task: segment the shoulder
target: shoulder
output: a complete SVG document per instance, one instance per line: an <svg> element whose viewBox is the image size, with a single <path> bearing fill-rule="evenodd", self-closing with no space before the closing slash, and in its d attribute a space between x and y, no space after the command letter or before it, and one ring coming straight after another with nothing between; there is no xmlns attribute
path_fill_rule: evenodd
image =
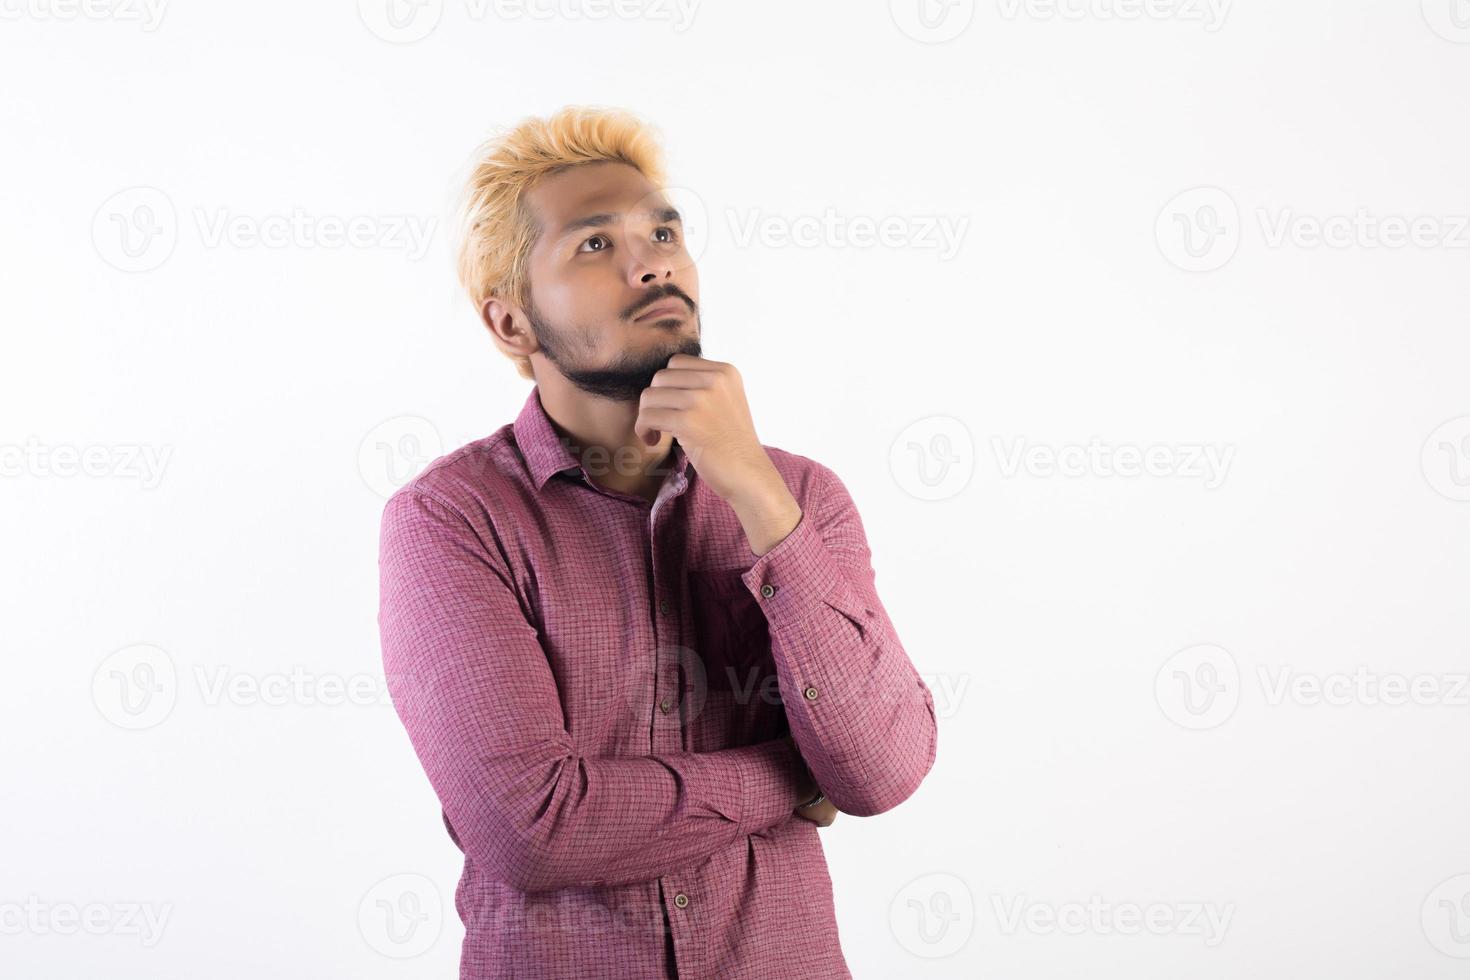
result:
<svg viewBox="0 0 1470 980"><path fill-rule="evenodd" d="M515 444L511 427L508 423L489 435L467 443L432 460L390 496L385 510L391 512L412 504L420 505L426 499L473 522L475 515L489 516L493 504L501 506L520 497L530 485L524 458Z"/></svg>

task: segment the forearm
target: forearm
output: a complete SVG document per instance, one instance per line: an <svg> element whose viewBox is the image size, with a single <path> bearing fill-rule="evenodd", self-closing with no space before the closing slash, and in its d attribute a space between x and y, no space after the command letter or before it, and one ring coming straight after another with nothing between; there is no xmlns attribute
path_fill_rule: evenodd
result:
<svg viewBox="0 0 1470 980"><path fill-rule="evenodd" d="M649 880L698 862L743 837L790 819L811 779L791 737L708 753L674 753L643 757L590 757L579 755L567 740L554 738L495 751L461 752L462 740L444 728L442 718L414 717L411 711L403 711L405 725L463 850L491 876L526 891Z"/></svg>
<svg viewBox="0 0 1470 980"><path fill-rule="evenodd" d="M933 764L937 749L937 727L931 692L917 674L875 590L867 543L855 508L840 481L831 478L824 497L818 493L809 513L801 510L791 528L761 552L743 578L766 615L781 694L791 731L819 785L840 811L869 816L893 808L913 793ZM740 514L755 553L761 528L784 530L782 522L791 520L779 495L767 495L763 513Z"/></svg>

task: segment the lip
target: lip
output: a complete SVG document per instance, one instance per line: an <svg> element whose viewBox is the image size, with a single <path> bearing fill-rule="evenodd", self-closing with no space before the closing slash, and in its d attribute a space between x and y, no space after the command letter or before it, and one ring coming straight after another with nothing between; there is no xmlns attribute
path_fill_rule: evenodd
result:
<svg viewBox="0 0 1470 980"><path fill-rule="evenodd" d="M634 318L635 322L654 317L674 315L681 316L687 316L687 305L678 300L659 302L646 311Z"/></svg>

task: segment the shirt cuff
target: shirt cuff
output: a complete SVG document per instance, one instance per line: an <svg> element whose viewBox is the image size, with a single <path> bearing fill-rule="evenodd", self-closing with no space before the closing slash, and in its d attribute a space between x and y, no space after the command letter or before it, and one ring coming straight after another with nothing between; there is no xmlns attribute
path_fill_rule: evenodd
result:
<svg viewBox="0 0 1470 980"><path fill-rule="evenodd" d="M844 573L824 543L810 509L804 509L798 524L785 538L758 559L741 577L747 588L763 609L773 632L803 622L826 603L856 619L861 616L861 609L855 608Z"/></svg>
<svg viewBox="0 0 1470 980"><path fill-rule="evenodd" d="M768 828L791 816L797 804L797 798L808 776L806 765L795 745L789 738L783 738L736 749L740 774L742 807L738 824L741 833L748 835Z"/></svg>

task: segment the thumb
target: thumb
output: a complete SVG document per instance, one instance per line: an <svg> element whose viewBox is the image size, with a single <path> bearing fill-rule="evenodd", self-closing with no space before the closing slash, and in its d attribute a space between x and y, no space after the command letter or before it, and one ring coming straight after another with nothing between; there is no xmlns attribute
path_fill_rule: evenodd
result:
<svg viewBox="0 0 1470 980"><path fill-rule="evenodd" d="M645 445L650 446L656 445L661 437L661 433L658 429L650 427L643 422L641 412L636 420L635 418L634 429L635 433Z"/></svg>

